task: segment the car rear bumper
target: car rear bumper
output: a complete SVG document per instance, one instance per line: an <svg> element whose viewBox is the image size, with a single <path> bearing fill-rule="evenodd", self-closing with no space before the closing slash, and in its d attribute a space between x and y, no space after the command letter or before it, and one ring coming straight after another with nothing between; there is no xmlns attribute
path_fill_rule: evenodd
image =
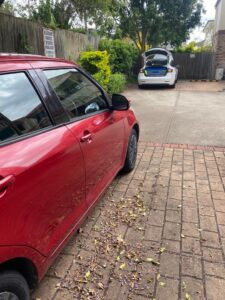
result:
<svg viewBox="0 0 225 300"><path fill-rule="evenodd" d="M155 77L148 77L143 74L145 73L140 73L138 76L138 84L141 85L174 85L176 80L176 78L175 73L170 73L165 76Z"/></svg>

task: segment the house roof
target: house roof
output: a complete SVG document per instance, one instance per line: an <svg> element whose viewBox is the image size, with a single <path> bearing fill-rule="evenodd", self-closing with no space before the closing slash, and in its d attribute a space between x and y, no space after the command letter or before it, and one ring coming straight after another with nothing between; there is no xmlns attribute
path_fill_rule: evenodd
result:
<svg viewBox="0 0 225 300"><path fill-rule="evenodd" d="M207 28L208 27L212 24L214 24L215 20L208 20L203 29L203 31L204 33Z"/></svg>

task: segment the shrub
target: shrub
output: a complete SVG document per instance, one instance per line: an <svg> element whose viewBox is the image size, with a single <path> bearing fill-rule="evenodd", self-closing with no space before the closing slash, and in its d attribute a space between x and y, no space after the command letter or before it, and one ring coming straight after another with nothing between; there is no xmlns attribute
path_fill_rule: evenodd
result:
<svg viewBox="0 0 225 300"><path fill-rule="evenodd" d="M109 63L109 57L106 51L91 51L89 52L83 52L80 57L79 62L83 68L91 74L92 74L94 78L98 81L101 86L107 90L107 89L109 82L111 73Z"/></svg>
<svg viewBox="0 0 225 300"><path fill-rule="evenodd" d="M138 57L138 51L133 44L127 42L122 40L114 40L102 39L99 44L99 50L104 51L104 50L108 52L109 54L109 61L111 69L113 73L123 73L129 75L132 73L132 69Z"/></svg>
<svg viewBox="0 0 225 300"><path fill-rule="evenodd" d="M119 93L123 91L125 87L126 83L126 79L124 74L119 73L115 73L110 76L110 78L108 86L108 90L109 94Z"/></svg>

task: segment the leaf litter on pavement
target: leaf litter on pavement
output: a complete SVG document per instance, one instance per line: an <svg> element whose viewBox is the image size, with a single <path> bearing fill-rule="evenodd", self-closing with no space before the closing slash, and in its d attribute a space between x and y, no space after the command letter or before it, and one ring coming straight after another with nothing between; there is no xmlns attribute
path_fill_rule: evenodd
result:
<svg viewBox="0 0 225 300"><path fill-rule="evenodd" d="M158 257L167 249L152 242L151 250L154 257L146 257L150 247L145 246L140 236L144 234L148 214L151 209L150 205L143 200L142 192L138 189L136 194L132 197L124 197L118 198L112 194L104 197L105 202L101 210L101 214L96 223L92 228L91 232L86 232L85 227L82 228L78 237L80 244L80 253L74 259L74 263L68 274L61 283L60 289L64 289L73 293L74 297L80 297L80 299L90 300L104 299L106 290L112 282L116 282L119 286L117 288L118 290L125 285L130 294L141 294L152 298L153 289L156 279L161 287L165 287L165 283L160 278ZM129 239L126 234L130 230L136 234L137 238ZM90 222L94 221L93 217ZM153 195L149 194L149 198Z"/></svg>

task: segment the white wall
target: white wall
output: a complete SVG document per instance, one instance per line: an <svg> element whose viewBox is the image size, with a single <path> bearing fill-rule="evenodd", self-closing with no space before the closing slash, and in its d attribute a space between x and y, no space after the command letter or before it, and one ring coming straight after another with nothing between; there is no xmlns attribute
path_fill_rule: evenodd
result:
<svg viewBox="0 0 225 300"><path fill-rule="evenodd" d="M216 11L216 22L215 27L217 33L220 30L225 30L225 0L221 0L217 6Z"/></svg>

